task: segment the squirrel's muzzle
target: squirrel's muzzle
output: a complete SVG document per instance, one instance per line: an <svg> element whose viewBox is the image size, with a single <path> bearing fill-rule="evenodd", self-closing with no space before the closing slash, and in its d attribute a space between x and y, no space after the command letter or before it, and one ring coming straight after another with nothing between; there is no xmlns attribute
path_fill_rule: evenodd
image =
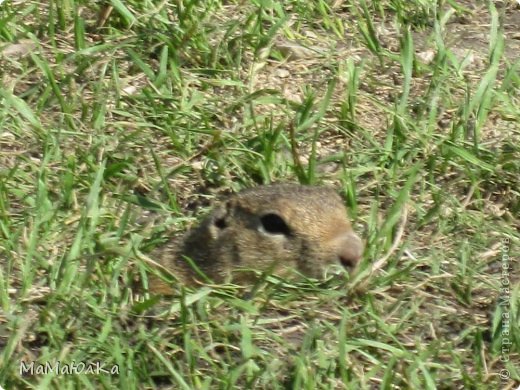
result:
<svg viewBox="0 0 520 390"><path fill-rule="evenodd" d="M350 232L342 235L336 238L334 245L337 251L337 257L340 263L346 268L351 270L355 268L360 261L362 257L363 251L363 243L361 239L354 233Z"/></svg>

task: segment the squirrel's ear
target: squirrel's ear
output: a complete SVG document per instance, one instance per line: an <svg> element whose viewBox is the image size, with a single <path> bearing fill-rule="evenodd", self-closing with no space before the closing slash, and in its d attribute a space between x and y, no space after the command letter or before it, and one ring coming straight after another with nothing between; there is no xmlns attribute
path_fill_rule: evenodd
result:
<svg viewBox="0 0 520 390"><path fill-rule="evenodd" d="M211 222L209 228L210 233L212 238L216 240L219 236L221 232L229 226L229 220L231 212L232 207L231 202L228 202L221 204L214 209L211 215Z"/></svg>

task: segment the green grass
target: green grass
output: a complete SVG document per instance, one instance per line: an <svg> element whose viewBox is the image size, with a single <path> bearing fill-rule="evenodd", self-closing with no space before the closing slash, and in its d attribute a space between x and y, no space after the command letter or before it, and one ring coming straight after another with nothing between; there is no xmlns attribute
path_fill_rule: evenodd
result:
<svg viewBox="0 0 520 390"><path fill-rule="evenodd" d="M5 388L291 388L515 388L520 382L520 356L518 247L520 240L520 64L510 16L520 11L512 2L498 9L490 2L369 0L340 2L109 1L110 9L90 0L6 1L0 5L0 320L0 385ZM252 290L229 285L179 290L174 298L155 297L142 293L149 267L142 257L170 237L181 233L207 211L215 198L247 187L276 181L334 185L344 197L357 231L366 239L365 257L357 276L296 283L269 278ZM20 374L21 364L57 363L102 363L105 369L116 367L118 372L87 375ZM450 29L461 18L482 37L451 40Z"/></svg>

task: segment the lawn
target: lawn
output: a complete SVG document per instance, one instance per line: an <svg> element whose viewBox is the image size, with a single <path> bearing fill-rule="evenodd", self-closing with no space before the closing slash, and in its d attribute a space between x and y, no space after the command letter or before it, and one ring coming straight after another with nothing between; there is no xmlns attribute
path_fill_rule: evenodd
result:
<svg viewBox="0 0 520 390"><path fill-rule="evenodd" d="M520 34L520 5L515 1L423 0L271 1L95 0L0 0L0 388L363 389L499 389L516 389L520 384ZM340 273L323 280L283 280L269 275L254 286L212 285L190 288L174 282L175 296L155 296L147 292L151 252L196 224L218 200L242 189L275 182L332 185L344 199L355 230L366 243L364 258L355 274Z"/></svg>

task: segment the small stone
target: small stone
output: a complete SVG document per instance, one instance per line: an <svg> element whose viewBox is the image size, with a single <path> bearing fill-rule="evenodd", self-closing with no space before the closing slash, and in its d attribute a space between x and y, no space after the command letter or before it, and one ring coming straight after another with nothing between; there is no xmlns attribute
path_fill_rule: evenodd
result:
<svg viewBox="0 0 520 390"><path fill-rule="evenodd" d="M287 78L290 76L290 72L287 69L283 68L278 68L275 72L275 76L279 78Z"/></svg>
<svg viewBox="0 0 520 390"><path fill-rule="evenodd" d="M121 89L122 94L127 96L132 95L136 93L137 89L136 87L132 85L129 85Z"/></svg>
<svg viewBox="0 0 520 390"><path fill-rule="evenodd" d="M434 50L430 50L432 49L428 50L417 53L417 57L424 63L426 64L430 64L433 60L435 56L435 54Z"/></svg>
<svg viewBox="0 0 520 390"><path fill-rule="evenodd" d="M199 159L199 161L195 161L191 163L191 167L195 170L199 171L203 169L204 168L204 164L202 160L201 162Z"/></svg>
<svg viewBox="0 0 520 390"><path fill-rule="evenodd" d="M32 40L27 39L23 39L16 43L9 44L3 47L0 51L1 56L8 58L14 59L18 59L22 58L26 56L35 49L36 45Z"/></svg>

